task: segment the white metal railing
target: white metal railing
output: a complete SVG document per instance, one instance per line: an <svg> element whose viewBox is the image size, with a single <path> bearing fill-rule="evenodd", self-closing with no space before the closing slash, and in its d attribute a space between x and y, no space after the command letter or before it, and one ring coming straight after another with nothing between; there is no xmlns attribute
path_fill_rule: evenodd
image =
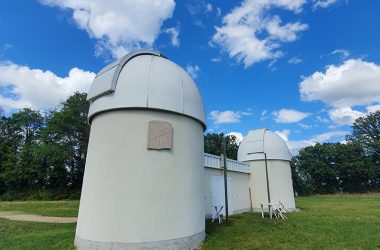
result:
<svg viewBox="0 0 380 250"><path fill-rule="evenodd" d="M230 159L227 159L227 170L232 171L247 173L250 173L250 168L249 164ZM221 169L221 158L222 157L205 153L204 154L204 166L207 167L212 168Z"/></svg>

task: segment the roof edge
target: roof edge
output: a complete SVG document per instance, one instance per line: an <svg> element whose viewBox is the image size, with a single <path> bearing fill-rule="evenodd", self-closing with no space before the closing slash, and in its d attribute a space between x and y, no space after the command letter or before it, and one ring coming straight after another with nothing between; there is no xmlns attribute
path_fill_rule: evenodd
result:
<svg viewBox="0 0 380 250"><path fill-rule="evenodd" d="M89 115L87 119L87 123L91 126L92 121L94 118L96 116L103 113L110 111L132 110L144 110L161 111L170 113L174 114L178 114L192 119L198 122L202 125L204 133L207 129L207 124L203 121L200 119L193 116L182 113L164 109L157 108L137 107L121 107L117 108L113 107L110 107L110 108L99 111L96 111L90 114Z"/></svg>

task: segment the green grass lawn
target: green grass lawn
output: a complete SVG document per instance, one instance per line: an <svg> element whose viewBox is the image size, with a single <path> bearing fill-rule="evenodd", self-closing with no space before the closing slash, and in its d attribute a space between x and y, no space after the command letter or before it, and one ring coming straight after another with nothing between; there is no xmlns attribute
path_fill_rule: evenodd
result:
<svg viewBox="0 0 380 250"><path fill-rule="evenodd" d="M79 201L68 200L66 201L16 201L18 202L12 201L0 202L0 211L10 211L22 213L34 214L46 216L70 217L76 217L78 213Z"/></svg>
<svg viewBox="0 0 380 250"><path fill-rule="evenodd" d="M332 249L380 249L380 193L370 195L344 195L316 196L297 198L296 202L301 211L289 214L289 220L285 221L262 219L258 213L246 213L230 217L230 226L211 224L209 220L206 227L207 237L201 249ZM73 240L75 232L75 224L50 224L8 221L0 218L0 249L73 249ZM8 210L54 216L75 216L77 212L78 202L65 201L63 202L0 202L0 210L4 211Z"/></svg>
<svg viewBox="0 0 380 250"><path fill-rule="evenodd" d="M376 195L356 195L352 196L346 195L322 196L303 197L296 200L297 206L302 211L289 214L287 221L269 220L268 218L262 219L260 214L251 214L247 213L234 216L231 219L231 225L227 226L222 225L212 224L208 221L206 229L207 233L207 238L202 249L316 249L380 249L380 194Z"/></svg>
<svg viewBox="0 0 380 250"><path fill-rule="evenodd" d="M64 250L74 249L73 242L75 231L75 224L54 224L30 222L12 221L0 218L0 249L9 250L28 250L30 249L37 250L66 249Z"/></svg>

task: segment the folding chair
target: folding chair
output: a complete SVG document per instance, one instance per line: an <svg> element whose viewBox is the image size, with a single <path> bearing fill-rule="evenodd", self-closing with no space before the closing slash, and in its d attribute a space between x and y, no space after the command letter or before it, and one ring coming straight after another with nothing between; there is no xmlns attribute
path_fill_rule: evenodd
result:
<svg viewBox="0 0 380 250"><path fill-rule="evenodd" d="M281 203L275 200L273 200L273 214L275 215L276 219L281 219L285 220L288 218L285 215L286 212L285 211L282 206L284 206L279 204Z"/></svg>
<svg viewBox="0 0 380 250"><path fill-rule="evenodd" d="M218 221L219 225L222 221L223 223L223 218L222 220L223 214L222 216L221 212L223 208L223 206L220 206L219 210L218 207L219 206L212 206L215 210L216 213L212 221L213 223L214 221L214 220L218 219Z"/></svg>
<svg viewBox="0 0 380 250"><path fill-rule="evenodd" d="M280 200L279 202L278 202L282 210L288 213L291 212Z"/></svg>

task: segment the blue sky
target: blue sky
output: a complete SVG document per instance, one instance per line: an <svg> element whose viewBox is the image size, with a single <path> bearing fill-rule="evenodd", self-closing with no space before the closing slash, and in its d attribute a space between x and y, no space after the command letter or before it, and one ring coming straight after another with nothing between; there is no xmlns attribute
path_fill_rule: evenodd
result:
<svg viewBox="0 0 380 250"><path fill-rule="evenodd" d="M161 52L187 70L194 78L203 96L207 114L208 132L221 132L244 136L252 129L266 127L282 135L294 152L300 148L320 142L343 141L354 119L380 109L380 2L368 0L261 0L227 1L119 0L106 1L98 0L43 0L37 1L5 0L0 2L0 106L8 113L23 107L41 109L52 108L75 91L87 91L94 76L102 67L131 50L139 48L152 48Z"/></svg>

